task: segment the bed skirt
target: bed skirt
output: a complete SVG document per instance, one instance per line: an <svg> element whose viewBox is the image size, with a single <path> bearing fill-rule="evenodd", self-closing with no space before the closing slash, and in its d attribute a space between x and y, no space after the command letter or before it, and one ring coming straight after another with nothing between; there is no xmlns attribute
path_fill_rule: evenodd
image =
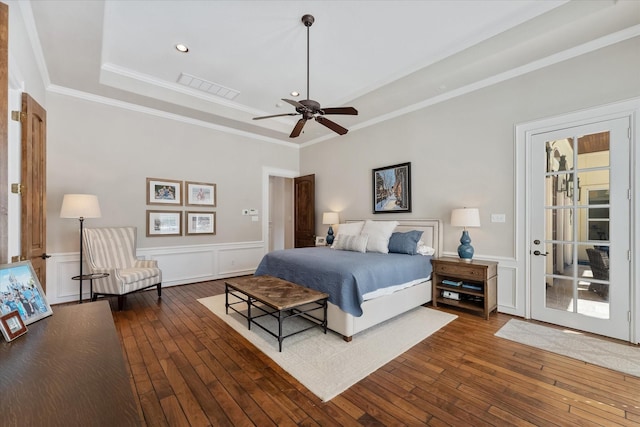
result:
<svg viewBox="0 0 640 427"><path fill-rule="evenodd" d="M432 281L429 280L385 296L366 301L362 303L363 312L363 316L357 317L343 311L332 303L328 303L328 307L327 316L329 329L343 336L346 341L350 341L354 335L366 329L383 322L432 300Z"/></svg>

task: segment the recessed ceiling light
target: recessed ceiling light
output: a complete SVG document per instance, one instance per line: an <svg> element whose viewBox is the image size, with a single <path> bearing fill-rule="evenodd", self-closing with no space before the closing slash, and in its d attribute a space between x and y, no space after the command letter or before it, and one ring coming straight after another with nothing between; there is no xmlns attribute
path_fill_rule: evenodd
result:
<svg viewBox="0 0 640 427"><path fill-rule="evenodd" d="M185 53L189 51L189 49L186 45L182 44L178 44L174 47L179 51Z"/></svg>
<svg viewBox="0 0 640 427"><path fill-rule="evenodd" d="M295 91L293 91L289 94L292 96L297 97L300 95L299 92Z"/></svg>

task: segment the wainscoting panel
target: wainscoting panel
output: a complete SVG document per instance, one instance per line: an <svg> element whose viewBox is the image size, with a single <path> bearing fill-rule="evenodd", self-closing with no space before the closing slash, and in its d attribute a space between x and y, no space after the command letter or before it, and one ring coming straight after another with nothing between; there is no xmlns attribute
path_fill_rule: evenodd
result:
<svg viewBox="0 0 640 427"><path fill-rule="evenodd" d="M227 277L253 273L257 267L264 254L265 250L263 246L254 246L256 247L234 248L223 249L218 252L219 270L219 274Z"/></svg>
<svg viewBox="0 0 640 427"><path fill-rule="evenodd" d="M244 242L227 244L150 248L140 248L137 253L138 258L157 260L163 274L163 287L179 285L242 275L253 274L265 252L264 242ZM46 294L49 304L56 304L78 300L79 294L79 282L70 278L79 274L79 253L60 253L51 255L47 262L47 285ZM89 299L89 281L83 281L83 299ZM85 264L83 270L86 274L88 270Z"/></svg>
<svg viewBox="0 0 640 427"><path fill-rule="evenodd" d="M518 298L519 294L517 284L517 267L514 265L509 265L504 261L499 264L498 273L498 306L500 312L520 316L524 316L524 312L523 307L518 305Z"/></svg>

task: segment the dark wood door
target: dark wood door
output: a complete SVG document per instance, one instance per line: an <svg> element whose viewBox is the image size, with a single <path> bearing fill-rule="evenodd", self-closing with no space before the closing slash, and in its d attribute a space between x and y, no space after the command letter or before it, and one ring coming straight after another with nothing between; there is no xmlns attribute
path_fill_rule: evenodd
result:
<svg viewBox="0 0 640 427"><path fill-rule="evenodd" d="M22 152L21 179L23 186L21 205L22 212L21 221L21 259L31 261L42 287L46 292L46 151L46 111L32 98L24 92L22 98L21 128L22 132Z"/></svg>
<svg viewBox="0 0 640 427"><path fill-rule="evenodd" d="M294 245L296 248L303 247L315 246L315 174L299 177L294 179L294 226L295 230L294 237Z"/></svg>

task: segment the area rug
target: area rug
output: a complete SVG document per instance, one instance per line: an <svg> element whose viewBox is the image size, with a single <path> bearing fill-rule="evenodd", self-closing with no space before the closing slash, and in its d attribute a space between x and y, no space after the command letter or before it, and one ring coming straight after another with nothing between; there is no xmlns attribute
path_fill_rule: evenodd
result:
<svg viewBox="0 0 640 427"><path fill-rule="evenodd" d="M494 335L513 341L577 359L589 363L621 372L640 377L640 348L628 345L621 344L585 335L575 331L552 328L537 324L512 319Z"/></svg>
<svg viewBox="0 0 640 427"><path fill-rule="evenodd" d="M231 311L229 315L225 314L225 296L223 294L197 300L232 327L299 381L325 403L429 336L456 318L458 316L423 307L419 307L356 335L351 342L347 343L338 335L329 331L325 335L321 328L314 328L283 340L283 352L278 351L277 339L254 325L248 331L246 319ZM303 322L306 326L307 320L290 318L289 327L298 329L295 322ZM277 321L268 316L258 321L273 321L270 330L277 331Z"/></svg>

